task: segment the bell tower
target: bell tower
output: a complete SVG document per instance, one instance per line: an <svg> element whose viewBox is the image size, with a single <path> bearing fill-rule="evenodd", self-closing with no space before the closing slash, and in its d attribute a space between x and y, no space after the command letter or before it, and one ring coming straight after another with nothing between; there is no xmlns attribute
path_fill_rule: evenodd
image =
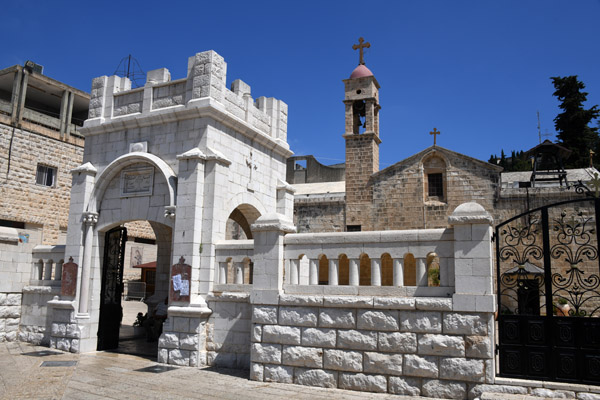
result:
<svg viewBox="0 0 600 400"><path fill-rule="evenodd" d="M346 167L345 171L346 187L346 231L371 230L371 208L373 197L373 191L370 181L371 175L379 170L379 145L381 141L379 137L379 85L372 72L365 66L363 52L364 48L369 48L370 44L361 37L358 44L353 45L353 50L359 50L359 64L351 74L349 79L343 80L345 87L345 132L343 136L346 142Z"/></svg>

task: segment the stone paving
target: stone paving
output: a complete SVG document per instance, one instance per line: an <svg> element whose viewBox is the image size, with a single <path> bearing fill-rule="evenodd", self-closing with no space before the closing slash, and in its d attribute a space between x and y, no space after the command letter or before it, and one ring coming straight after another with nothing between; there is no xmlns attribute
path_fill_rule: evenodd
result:
<svg viewBox="0 0 600 400"><path fill-rule="evenodd" d="M204 369L163 366L158 367L168 370L161 372L148 372L141 369L156 367L156 363L137 356L104 352L97 352L82 354L73 354L20 342L0 342L0 399L138 399L142 400L159 399L223 399L240 400L299 399L324 400L341 399L345 400L382 399L406 400L419 398L394 395L347 391L336 389L324 389L297 385L260 382L247 380L248 371ZM55 366L43 367L42 362L75 361L75 366Z"/></svg>

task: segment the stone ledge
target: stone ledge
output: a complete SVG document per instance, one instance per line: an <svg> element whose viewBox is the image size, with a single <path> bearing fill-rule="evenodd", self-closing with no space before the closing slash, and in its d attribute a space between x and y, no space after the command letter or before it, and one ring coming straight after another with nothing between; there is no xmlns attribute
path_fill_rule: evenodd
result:
<svg viewBox="0 0 600 400"><path fill-rule="evenodd" d="M188 306L190 307L180 306L170 306L168 309L168 316L176 316L193 318L202 317L206 317L213 313L210 308L201 306L200 307Z"/></svg>

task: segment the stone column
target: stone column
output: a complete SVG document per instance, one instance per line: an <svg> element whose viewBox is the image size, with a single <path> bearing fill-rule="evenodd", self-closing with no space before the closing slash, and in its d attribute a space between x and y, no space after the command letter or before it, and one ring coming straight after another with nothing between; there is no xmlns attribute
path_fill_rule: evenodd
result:
<svg viewBox="0 0 600 400"><path fill-rule="evenodd" d="M14 77L13 84L11 102L11 123L16 124L18 116L18 109L21 87L21 83L23 76L22 68L18 68L16 72Z"/></svg>
<svg viewBox="0 0 600 400"><path fill-rule="evenodd" d="M19 96L18 104L16 112L17 117L15 123L20 124L22 120L25 106L25 102L27 91L29 72L25 69L23 69L23 78Z"/></svg>
<svg viewBox="0 0 600 400"><path fill-rule="evenodd" d="M243 279L244 275L244 263L242 262L236 262L234 263L235 269L235 284L242 284L244 283Z"/></svg>
<svg viewBox="0 0 600 400"><path fill-rule="evenodd" d="M426 260L422 258L418 258L417 260L416 258L416 286L428 286Z"/></svg>
<svg viewBox="0 0 600 400"><path fill-rule="evenodd" d="M359 286L360 282L360 276L359 271L360 261L357 259L349 259L349 285L352 286Z"/></svg>
<svg viewBox="0 0 600 400"><path fill-rule="evenodd" d="M83 254L83 260L79 302L79 314L88 314L89 291L91 266L92 258L94 229L95 225L98 221L98 214L96 213L88 212L84 214L85 232L85 238Z"/></svg>
<svg viewBox="0 0 600 400"><path fill-rule="evenodd" d="M337 259L330 259L329 262L329 280L328 284L332 286L336 286L338 285L339 265L339 260Z"/></svg>
<svg viewBox="0 0 600 400"><path fill-rule="evenodd" d="M399 287L404 286L404 279L403 260L399 258L393 260L393 285Z"/></svg>
<svg viewBox="0 0 600 400"><path fill-rule="evenodd" d="M60 260L55 264L55 268L54 281L61 281L62 277L62 272L63 260Z"/></svg>
<svg viewBox="0 0 600 400"><path fill-rule="evenodd" d="M493 219L482 206L473 202L459 205L448 220L454 229L454 249L455 293L453 297L453 311L496 312L496 300L493 290L493 267L491 238Z"/></svg>
<svg viewBox="0 0 600 400"><path fill-rule="evenodd" d="M227 282L227 272L228 262L219 262L219 266L218 283L221 284L226 284Z"/></svg>
<svg viewBox="0 0 600 400"><path fill-rule="evenodd" d="M74 93L70 92L69 93L69 98L65 122L65 134L66 136L70 135L71 124L73 107L74 103Z"/></svg>
<svg viewBox="0 0 600 400"><path fill-rule="evenodd" d="M69 92L68 90L64 90L63 93L61 100L60 115L60 133L61 137L63 136L66 130L65 127L66 115L67 107L68 109Z"/></svg>
<svg viewBox="0 0 600 400"><path fill-rule="evenodd" d="M52 260L48 260L45 262L44 271L44 280L51 280L52 274L53 265L53 261Z"/></svg>
<svg viewBox="0 0 600 400"><path fill-rule="evenodd" d="M371 261L371 286L381 286L381 259L377 258L372 258Z"/></svg>
<svg viewBox="0 0 600 400"><path fill-rule="evenodd" d="M309 262L309 285L318 285L318 274L319 260L317 259L310 259Z"/></svg>
<svg viewBox="0 0 600 400"><path fill-rule="evenodd" d="M279 301L279 294L281 293L283 284L283 265L285 257L284 250L284 234L295 232L295 228L292 222L284 216L276 213L261 215L251 227L254 238L254 280L250 300L251 304L277 305Z"/></svg>
<svg viewBox="0 0 600 400"><path fill-rule="evenodd" d="M289 260L290 270L290 284L297 285L299 282L299 260L297 259L291 259Z"/></svg>

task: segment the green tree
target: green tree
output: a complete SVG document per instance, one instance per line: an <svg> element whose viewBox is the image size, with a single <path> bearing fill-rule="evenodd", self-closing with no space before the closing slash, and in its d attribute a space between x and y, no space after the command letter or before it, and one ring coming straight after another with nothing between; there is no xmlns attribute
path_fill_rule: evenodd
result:
<svg viewBox="0 0 600 400"><path fill-rule="evenodd" d="M600 113L597 104L587 110L582 106L586 102L588 93L581 91L586 87L583 83L577 79L576 75L564 77L551 77L555 90L553 94L561 103L559 106L562 111L554 120L559 143L573 151L565 163L565 167L570 168L579 168L589 166L589 151L594 149L597 153L600 142L598 135L598 128L589 126L590 122L598 117Z"/></svg>

